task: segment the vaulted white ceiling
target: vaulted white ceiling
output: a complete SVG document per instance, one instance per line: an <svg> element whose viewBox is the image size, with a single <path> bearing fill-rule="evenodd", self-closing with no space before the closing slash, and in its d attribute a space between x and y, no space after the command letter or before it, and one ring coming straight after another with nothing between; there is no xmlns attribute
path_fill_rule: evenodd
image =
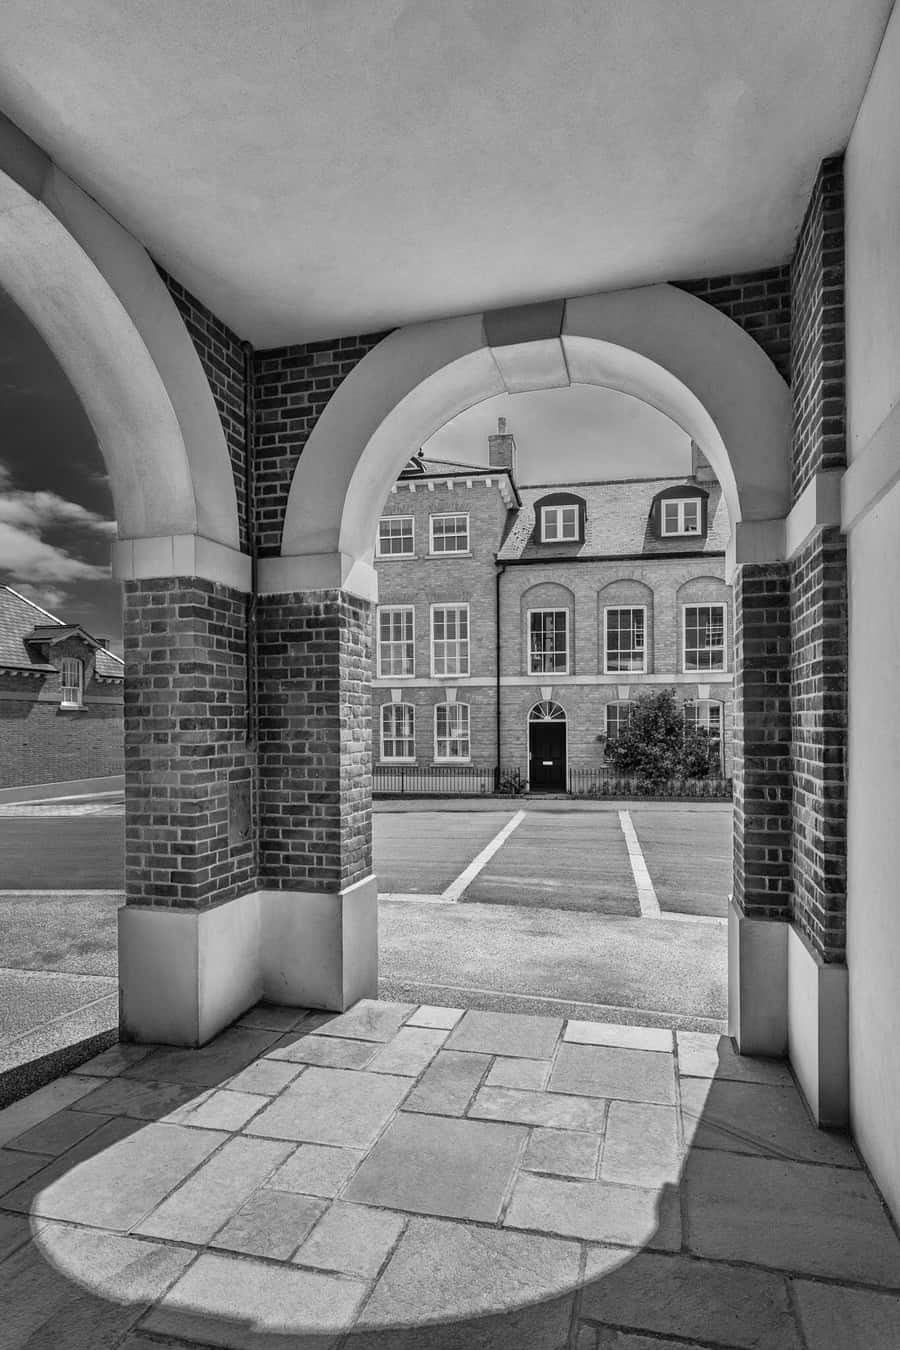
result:
<svg viewBox="0 0 900 1350"><path fill-rule="evenodd" d="M845 147L891 6L889 0L192 0L5 0L0 11L0 108L147 245L153 255L239 332L261 346L373 330L407 321L648 282L756 268L788 259L820 158Z"/></svg>

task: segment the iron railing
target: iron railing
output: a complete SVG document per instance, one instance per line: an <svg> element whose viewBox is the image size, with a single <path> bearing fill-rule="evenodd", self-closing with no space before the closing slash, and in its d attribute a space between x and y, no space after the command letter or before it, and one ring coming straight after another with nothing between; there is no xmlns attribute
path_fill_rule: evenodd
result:
<svg viewBox="0 0 900 1350"><path fill-rule="evenodd" d="M527 780L519 767L497 769L492 766L460 765L379 765L374 769L373 792L380 796L454 796L519 795L527 790ZM677 779L651 784L627 777L615 776L602 768L568 768L566 791L571 796L616 799L650 798L660 800L730 800L732 795L732 780L718 777L702 779Z"/></svg>

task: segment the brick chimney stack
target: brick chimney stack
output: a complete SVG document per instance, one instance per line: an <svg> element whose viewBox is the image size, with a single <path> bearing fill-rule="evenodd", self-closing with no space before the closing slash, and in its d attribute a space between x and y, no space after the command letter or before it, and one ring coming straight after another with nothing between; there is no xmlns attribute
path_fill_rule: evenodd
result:
<svg viewBox="0 0 900 1350"><path fill-rule="evenodd" d="M691 476L699 483L717 481L715 473L711 466L696 442L692 441L691 446L692 465L691 470Z"/></svg>
<svg viewBox="0 0 900 1350"><path fill-rule="evenodd" d="M496 434L489 435L489 463L491 467L509 469L515 477L516 465L516 448L515 439L512 433L507 431L507 421L506 417L499 417L498 422L498 430Z"/></svg>

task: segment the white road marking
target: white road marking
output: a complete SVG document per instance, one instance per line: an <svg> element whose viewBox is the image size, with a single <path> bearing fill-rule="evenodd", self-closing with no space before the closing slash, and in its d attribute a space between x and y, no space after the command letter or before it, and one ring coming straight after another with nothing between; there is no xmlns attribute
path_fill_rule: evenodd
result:
<svg viewBox="0 0 900 1350"><path fill-rule="evenodd" d="M635 884L638 894L641 918L661 918L660 907L631 817L627 809L618 811L619 821L624 835Z"/></svg>
<svg viewBox="0 0 900 1350"><path fill-rule="evenodd" d="M519 810L473 860L459 876L445 889L440 898L446 902L456 902L513 832L525 818L526 814L525 810Z"/></svg>
<svg viewBox="0 0 900 1350"><path fill-rule="evenodd" d="M444 903L444 897L438 894L418 893L379 893L378 897L379 901L394 902L442 903Z"/></svg>

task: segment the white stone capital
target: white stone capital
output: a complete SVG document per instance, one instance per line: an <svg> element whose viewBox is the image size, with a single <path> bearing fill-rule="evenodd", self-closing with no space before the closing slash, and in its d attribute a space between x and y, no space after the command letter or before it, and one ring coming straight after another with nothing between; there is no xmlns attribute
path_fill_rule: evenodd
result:
<svg viewBox="0 0 900 1350"><path fill-rule="evenodd" d="M121 539L114 542L112 549L112 576L121 581L181 577L198 578L227 586L247 594L252 588L252 561L248 554L195 534L143 538Z"/></svg>
<svg viewBox="0 0 900 1350"><path fill-rule="evenodd" d="M283 556L260 558L257 564L257 592L262 595L299 593L323 590L344 590L362 599L375 603L378 597L378 581L374 566L369 562L341 552Z"/></svg>

